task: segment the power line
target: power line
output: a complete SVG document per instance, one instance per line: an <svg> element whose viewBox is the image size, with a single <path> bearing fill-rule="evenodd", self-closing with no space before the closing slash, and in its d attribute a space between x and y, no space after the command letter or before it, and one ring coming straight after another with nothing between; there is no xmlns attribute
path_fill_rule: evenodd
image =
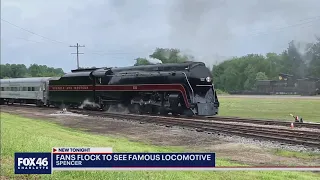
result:
<svg viewBox="0 0 320 180"><path fill-rule="evenodd" d="M29 33L40 37L50 41L53 42L63 44L70 44L65 42L55 40L44 36L36 33L27 29L12 23L8 21L1 18L1 20L11 25L20 29ZM108 55L125 54L132 54L141 53L139 52L131 52L133 53L125 52L106 52L100 51L101 53L96 52L92 52L89 54L94 54L102 56L104 55ZM38 42L22 38L17 38L20 39L25 40L31 42L41 43L42 42ZM82 54L84 53L80 53L78 54ZM76 47L75 45L74 47Z"/></svg>
<svg viewBox="0 0 320 180"><path fill-rule="evenodd" d="M79 54L85 54L83 53L79 53L79 47L86 47L84 45L82 46L77 43L77 45L75 46L68 46L71 47L76 47L77 51L76 53L70 53L73 54L77 54L77 67L79 70Z"/></svg>
<svg viewBox="0 0 320 180"><path fill-rule="evenodd" d="M320 20L320 16L313 16L315 17L311 17L299 20L300 23L298 23L282 27L281 27L277 29L271 30L272 31L282 30L287 28L299 26L311 23L312 22ZM43 38L52 42L63 44L70 44L65 42L55 40L41 35L24 28L14 24L8 21L1 18L1 20L5 22L22 30L32 34ZM125 54L131 54L146 53L144 52L102 52L104 51L96 52L93 51L89 53L92 54L94 54L102 56L105 55L115 55L120 54L118 55ZM247 35L252 36L256 36L270 34L267 32L260 32L256 30ZM77 54L77 59L78 69L79 67L79 54L83 54L85 53L80 53L78 52L78 48L83 46L69 46L72 47L77 47L77 53L71 53L73 54ZM306 22L302 22L300 21L305 21L308 20L310 20ZM24 39L24 40L28 41L32 41L30 40ZM18 39L22 39L24 38L20 38ZM39 43L41 42L36 42Z"/></svg>
<svg viewBox="0 0 320 180"><path fill-rule="evenodd" d="M276 29L270 30L273 31L277 31L293 27L295 27L311 23L315 21L319 21L320 20L320 16L314 16L316 17L311 17L300 20L298 21L306 21L307 22L304 22L293 24L286 26L280 27ZM266 30L265 32L260 32L250 34L253 36L265 35L269 34L270 32L268 33ZM310 21L307 21L305 20L309 20ZM313 20L310 20L311 18Z"/></svg>
<svg viewBox="0 0 320 180"><path fill-rule="evenodd" d="M40 42L31 40L19 37L16 37L17 39L21 39L27 41L37 43L42 43Z"/></svg>
<svg viewBox="0 0 320 180"><path fill-rule="evenodd" d="M41 35L24 28L10 22L1 18L1 20L9 24L22 30L32 34L43 38L52 42L63 44L65 44L69 45L69 43L64 42L55 40ZM93 52L93 51L90 54L102 55L100 56L111 54L111 55L116 54L132 54L141 53L139 52L110 52L100 51L100 53L98 52ZM38 42L22 38L17 38L20 39L21 39L32 42L41 43L39 42ZM75 45L74 47L76 47ZM79 54L81 54L80 52Z"/></svg>
<svg viewBox="0 0 320 180"><path fill-rule="evenodd" d="M148 53L151 51L138 51L136 52L104 52L100 53L96 52L91 52L91 54L102 55L100 56L107 55L118 55L133 54Z"/></svg>
<svg viewBox="0 0 320 180"><path fill-rule="evenodd" d="M36 43L44 43L42 42L36 41L24 38L18 37L12 37L14 38L23 40ZM2 36L1 38L3 39ZM6 37L5 39L7 39Z"/></svg>
<svg viewBox="0 0 320 180"><path fill-rule="evenodd" d="M9 24L22 30L32 34L43 38L52 42L63 44L65 44L69 45L69 43L64 42L55 40L44 36L36 33L27 29L12 23L8 21L1 18L1 20ZM107 52L103 51L97 52L97 51L95 52L93 51L89 54L92 54L103 55L101 56L110 54L112 55L115 54L132 54L141 53L139 52ZM36 41L28 40L23 38L19 38L17 39L21 39L32 42L34 42ZM38 43L39 43L41 42L36 42ZM74 47L76 47L75 45Z"/></svg>
<svg viewBox="0 0 320 180"><path fill-rule="evenodd" d="M7 23L20 29L32 34L43 38L49 40L53 42L65 44L67 43L55 40L52 39L38 34L27 29L23 28L8 21L1 18L1 20Z"/></svg>
<svg viewBox="0 0 320 180"><path fill-rule="evenodd" d="M312 16L314 17L310 17L298 20L297 22L301 22L302 23L298 23L298 24L302 24L309 23L316 20L318 20L320 17L320 16ZM250 35L251 34L264 32L258 29L255 30L251 31ZM298 25L296 24L292 25L290 25L283 27L277 27L282 29L294 26L296 26ZM305 21L309 21L308 20L311 22L305 22Z"/></svg>

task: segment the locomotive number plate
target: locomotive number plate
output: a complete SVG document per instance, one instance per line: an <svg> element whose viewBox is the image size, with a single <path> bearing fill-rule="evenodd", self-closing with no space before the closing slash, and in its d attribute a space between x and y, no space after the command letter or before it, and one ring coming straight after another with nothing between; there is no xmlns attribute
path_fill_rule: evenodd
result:
<svg viewBox="0 0 320 180"><path fill-rule="evenodd" d="M135 90L138 89L137 86L133 86L134 91Z"/></svg>

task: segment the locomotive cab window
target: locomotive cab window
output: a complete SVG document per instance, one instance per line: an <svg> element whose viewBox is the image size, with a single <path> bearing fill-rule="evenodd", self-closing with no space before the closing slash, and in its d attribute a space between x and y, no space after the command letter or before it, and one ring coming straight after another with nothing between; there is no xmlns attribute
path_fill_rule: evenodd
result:
<svg viewBox="0 0 320 180"><path fill-rule="evenodd" d="M4 87L1 87L1 91L4 91Z"/></svg>

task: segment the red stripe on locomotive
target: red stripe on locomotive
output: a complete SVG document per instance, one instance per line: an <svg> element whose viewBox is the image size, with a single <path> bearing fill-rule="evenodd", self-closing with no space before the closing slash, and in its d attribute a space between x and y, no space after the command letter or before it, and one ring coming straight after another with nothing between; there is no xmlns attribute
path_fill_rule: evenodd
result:
<svg viewBox="0 0 320 180"><path fill-rule="evenodd" d="M188 102L185 88L180 84L145 84L141 85L96 85L95 88L96 91L178 91L182 93L182 95L187 107L189 108L190 106L189 102ZM94 86L90 85L91 86L85 85L50 85L49 88L50 91L92 91L94 90Z"/></svg>

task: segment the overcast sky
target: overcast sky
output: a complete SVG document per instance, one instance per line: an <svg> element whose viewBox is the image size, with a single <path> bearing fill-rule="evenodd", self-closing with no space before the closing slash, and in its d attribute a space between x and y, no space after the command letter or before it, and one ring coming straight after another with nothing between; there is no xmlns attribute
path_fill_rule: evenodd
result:
<svg viewBox="0 0 320 180"><path fill-rule="evenodd" d="M68 46L78 44L87 46L79 49L86 54L80 55L80 66L124 66L133 65L135 57L147 57L157 47L181 48L184 52L193 54L200 60L211 66L223 57L238 56L253 53L281 52L286 48L290 40L294 40L306 42L312 42L316 34L320 35L320 0L315 0L1 0L1 18L13 24L32 32L28 32L1 20L1 63L22 63L28 66L33 63L56 67L61 67L66 71L76 68L76 56L69 54L77 50Z"/></svg>

